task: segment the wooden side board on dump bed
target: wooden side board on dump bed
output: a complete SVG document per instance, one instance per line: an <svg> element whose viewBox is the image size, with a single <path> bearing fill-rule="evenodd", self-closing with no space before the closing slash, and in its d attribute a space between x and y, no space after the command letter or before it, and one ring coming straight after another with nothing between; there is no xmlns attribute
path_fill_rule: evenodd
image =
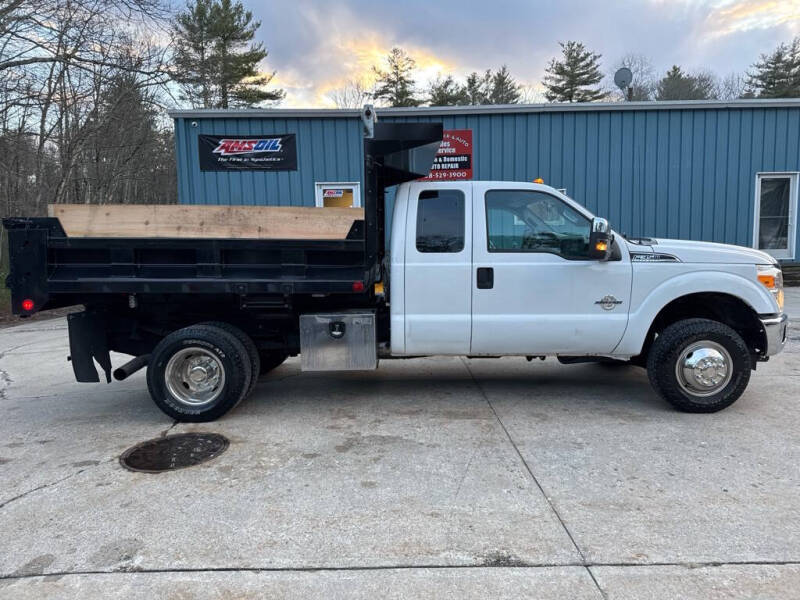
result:
<svg viewBox="0 0 800 600"><path fill-rule="evenodd" d="M364 210L360 208L327 208L303 207L182 205L100 205L52 204L47 207L49 216L58 218L69 237L118 237L272 239L302 239L331 240L346 239L354 220L364 220Z"/></svg>

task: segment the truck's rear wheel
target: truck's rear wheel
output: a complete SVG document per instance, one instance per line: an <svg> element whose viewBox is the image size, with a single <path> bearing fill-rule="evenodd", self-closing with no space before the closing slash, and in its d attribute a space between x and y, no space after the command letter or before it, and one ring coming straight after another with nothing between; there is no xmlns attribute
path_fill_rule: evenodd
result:
<svg viewBox="0 0 800 600"><path fill-rule="evenodd" d="M250 394L257 384L258 374L260 374L261 364L260 355L255 343L243 330L229 323L213 321L200 324L220 328L236 337L242 344L247 352L251 366L251 382L246 395Z"/></svg>
<svg viewBox="0 0 800 600"><path fill-rule="evenodd" d="M747 346L739 334L728 326L715 321L704 319L687 319L676 322L666 328L655 339L649 352L647 366L649 378L655 390L676 408L685 412L704 413L716 412L733 404L743 393L749 381L751 368L751 357Z"/></svg>
<svg viewBox="0 0 800 600"><path fill-rule="evenodd" d="M204 422L219 418L232 408L247 395L252 377L250 359L244 346L234 335L218 327L207 325L196 325L176 331L161 340L152 353L147 373L148 389L155 403L167 415L179 421Z"/></svg>

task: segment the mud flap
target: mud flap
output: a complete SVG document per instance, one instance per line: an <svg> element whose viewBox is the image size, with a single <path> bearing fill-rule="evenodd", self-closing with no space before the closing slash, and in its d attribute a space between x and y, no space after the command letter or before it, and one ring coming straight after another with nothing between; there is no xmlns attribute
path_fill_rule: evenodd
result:
<svg viewBox="0 0 800 600"><path fill-rule="evenodd" d="M94 361L98 363L105 372L107 382L111 383L111 364L107 340L105 315L86 311L67 315L68 322L70 349L70 357L77 382L100 382Z"/></svg>

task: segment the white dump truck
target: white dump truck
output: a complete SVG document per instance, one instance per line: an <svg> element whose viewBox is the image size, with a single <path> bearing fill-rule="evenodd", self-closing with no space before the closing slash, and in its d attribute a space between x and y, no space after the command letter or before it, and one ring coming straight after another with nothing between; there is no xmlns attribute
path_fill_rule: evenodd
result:
<svg viewBox="0 0 800 600"><path fill-rule="evenodd" d="M149 391L162 411L181 421L208 421L222 416L252 391L259 376L299 353L303 370L375 369L380 359L436 355L554 357L563 362L605 361L645 366L655 390L678 410L711 413L731 405L743 392L756 365L783 349L786 333L781 268L768 254L748 248L704 242L626 238L560 191L540 183L496 181L416 181L427 173L442 134L441 125L425 123L377 124L365 110L365 209L350 213L342 232L273 237L247 233L188 234L188 213L168 218L158 232L71 235L64 228L66 217L5 219L9 235L13 311L24 316L46 308L83 304L86 310L69 316L71 361L78 381L100 381L94 360L111 380L110 350L133 355L133 359L113 372L119 380L146 366ZM383 228L384 190L396 184L389 250ZM250 206L247 215L231 216L253 229L262 213ZM104 219L114 219L114 207L102 207ZM275 213L265 206L263 219L273 223Z"/></svg>

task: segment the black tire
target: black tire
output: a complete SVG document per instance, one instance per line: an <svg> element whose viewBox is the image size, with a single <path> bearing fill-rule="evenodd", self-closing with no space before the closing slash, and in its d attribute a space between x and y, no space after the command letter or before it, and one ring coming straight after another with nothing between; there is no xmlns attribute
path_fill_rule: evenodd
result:
<svg viewBox="0 0 800 600"><path fill-rule="evenodd" d="M741 396L749 382L752 365L752 361L749 349L739 334L728 326L716 321L705 319L685 319L666 327L655 339L650 349L647 360L648 375L653 388L666 400L679 410L694 413L710 413L719 411L731 405ZM701 396L687 391L686 386L679 381L676 366L682 355L691 345L701 341L710 341L723 347L728 353L732 363L730 380L720 390L705 396Z"/></svg>
<svg viewBox="0 0 800 600"><path fill-rule="evenodd" d="M167 415L179 421L188 422L206 422L215 420L225 414L240 402L248 392L252 375L248 353L242 343L232 334L217 327L206 325L195 325L176 331L162 339L153 350L147 372L147 382L150 395L158 407ZM214 360L224 374L224 381L215 397L206 404L194 405L186 402L171 392L167 383L167 367L171 359L183 351L189 352L193 348Z"/></svg>
<svg viewBox="0 0 800 600"><path fill-rule="evenodd" d="M260 375L264 375L278 367L288 358L287 354L279 352L262 351L260 357Z"/></svg>
<svg viewBox="0 0 800 600"><path fill-rule="evenodd" d="M246 396L252 393L257 384L258 380L257 374L260 374L261 364L260 354L253 340L240 328L225 322L214 321L201 323L201 325L206 325L219 328L235 336L242 344L247 352L250 361L252 377Z"/></svg>

